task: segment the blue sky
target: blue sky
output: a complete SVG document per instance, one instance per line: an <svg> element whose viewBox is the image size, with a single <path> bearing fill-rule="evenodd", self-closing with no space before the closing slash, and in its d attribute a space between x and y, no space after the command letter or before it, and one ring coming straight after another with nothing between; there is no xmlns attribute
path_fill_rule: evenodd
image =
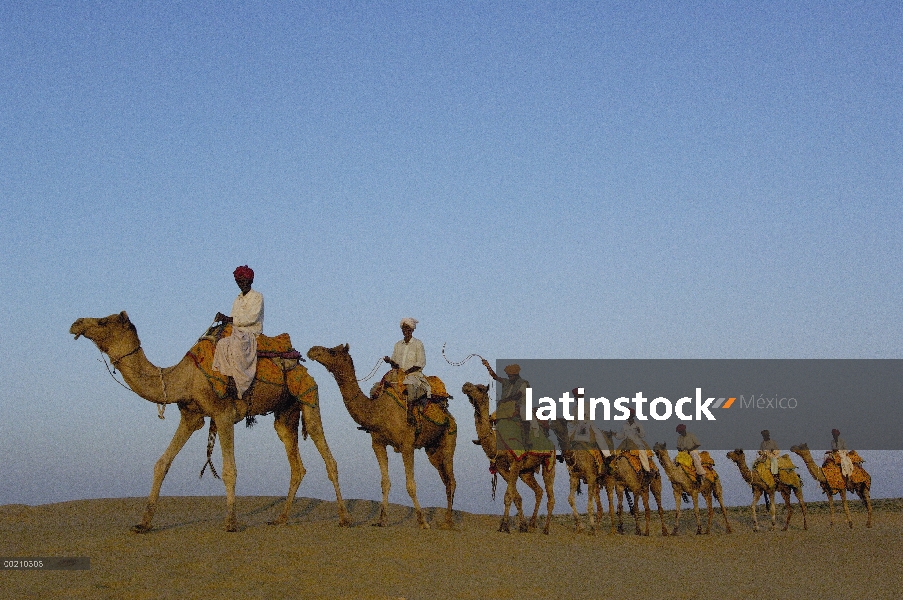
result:
<svg viewBox="0 0 903 600"><path fill-rule="evenodd" d="M175 363L237 292L230 274L237 264L250 264L266 301L265 333L290 332L297 348L348 342L362 374L399 339L398 319L414 315L429 364L456 391L464 381L488 381L477 361L453 369L440 356L443 343L453 361L475 351L489 358L902 358L903 218L903 10L898 3L660 3L320 3L35 3L0 7L0 266L9 276L0 339L5 386L0 391L0 449L7 458L0 504L147 494L152 467L176 426L175 412L161 423L152 406L111 382L91 345L66 334L74 319L128 310L150 359L163 367ZM378 498L378 477L367 437L354 428L326 371L314 364L329 435L347 497ZM288 469L268 419L238 436L239 494L283 494ZM461 425L457 460L460 508L486 510L485 459L473 445L472 411L461 393L452 408ZM221 484L193 478L203 459L200 435L180 455L163 488L165 494L223 493ZM310 472L299 493L328 498L331 488L311 444L301 452ZM425 503L442 503L437 479L419 455L420 493ZM400 467L393 465L393 501L406 502Z"/></svg>

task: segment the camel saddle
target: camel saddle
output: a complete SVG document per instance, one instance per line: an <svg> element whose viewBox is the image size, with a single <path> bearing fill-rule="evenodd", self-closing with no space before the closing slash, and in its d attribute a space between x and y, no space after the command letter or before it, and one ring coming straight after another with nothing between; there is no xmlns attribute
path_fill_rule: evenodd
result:
<svg viewBox="0 0 903 600"><path fill-rule="evenodd" d="M299 363L300 354L292 348L289 333L284 333L274 337L257 335L258 359L255 380L288 388L289 393L303 403L313 406L318 405L318 393L317 386L305 367ZM228 377L213 369L216 341L231 334L231 325L211 327L186 354L204 374L216 394L221 398L226 398L228 391Z"/></svg>
<svg viewBox="0 0 903 600"><path fill-rule="evenodd" d="M778 477L780 482L793 487L802 487L802 481L796 472L796 468L788 454L782 454L778 460ZM770 468L770 459L757 459L753 467L762 479L764 483L770 487L775 486L775 480Z"/></svg>
<svg viewBox="0 0 903 600"><path fill-rule="evenodd" d="M640 459L640 450L625 450L620 453L625 456L626 456L631 466L637 473L643 473L642 463ZM658 471L658 468L653 459L654 453L650 450L644 450L647 454L650 468L650 472L654 473Z"/></svg>
<svg viewBox="0 0 903 600"><path fill-rule="evenodd" d="M835 490L840 490L846 487L842 472L840 457L837 452L832 452L826 456L822 466L822 471L830 487ZM853 464L853 471L849 479L855 484L859 484L865 482L869 485L871 480L870 476L861 465L864 461L859 454L855 451L849 451L848 456L851 460Z"/></svg>
<svg viewBox="0 0 903 600"><path fill-rule="evenodd" d="M687 476L691 481L695 479L697 475L694 463L690 454L686 451L679 451L675 459L675 463L679 465L685 472ZM714 469L714 460L707 451L699 451L700 457L703 468L706 474L705 476L710 482L714 483L718 476Z"/></svg>

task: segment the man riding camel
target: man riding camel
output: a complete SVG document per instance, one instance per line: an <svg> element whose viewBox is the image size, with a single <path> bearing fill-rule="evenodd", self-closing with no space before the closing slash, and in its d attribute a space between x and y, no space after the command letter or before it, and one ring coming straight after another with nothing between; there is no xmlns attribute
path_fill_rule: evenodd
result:
<svg viewBox="0 0 903 600"><path fill-rule="evenodd" d="M387 381L395 382L401 379L407 393L407 417L409 423L415 424L414 409L415 402L423 398L429 398L431 394L431 387L422 371L426 363L425 349L423 343L412 336L418 321L410 317L400 320L400 327L404 338L394 345L392 356L386 356L382 359L391 366L392 370L383 379Z"/></svg>
<svg viewBox="0 0 903 600"><path fill-rule="evenodd" d="M629 416L623 426L621 431L616 434L616 439L625 440L625 449L631 450L636 449L638 453L643 470L647 472L651 472L647 451L649 449L648 445L645 441L645 432L642 426L635 420L635 409L629 409Z"/></svg>
<svg viewBox="0 0 903 600"><path fill-rule="evenodd" d="M835 454L840 457L841 472L844 477L848 477L853 474L854 466L852 460L849 455L849 451L844 439L840 437L840 431L836 428L832 430L831 452L827 454Z"/></svg>
<svg viewBox="0 0 903 600"><path fill-rule="evenodd" d="M237 398L242 400L254 380L257 364L257 336L261 334L264 315L264 297L251 287L254 277L254 271L246 265L235 268L233 275L240 292L233 303L230 316L218 312L213 321L232 325L232 334L219 340L216 345L213 363L213 369L234 380Z"/></svg>
<svg viewBox="0 0 903 600"><path fill-rule="evenodd" d="M675 428L678 434L677 447L678 452L685 451L689 454L693 462L697 477L697 484L701 483L705 474L700 455L698 450L701 445L697 437L693 433L689 432L684 424L680 424Z"/></svg>

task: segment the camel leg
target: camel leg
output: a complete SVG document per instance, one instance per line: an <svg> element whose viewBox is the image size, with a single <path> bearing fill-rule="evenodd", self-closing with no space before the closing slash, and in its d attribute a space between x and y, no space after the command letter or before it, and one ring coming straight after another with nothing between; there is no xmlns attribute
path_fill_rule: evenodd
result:
<svg viewBox="0 0 903 600"><path fill-rule="evenodd" d="M575 530L578 534L582 532L583 528L576 504L576 492L580 482L579 477L572 473L570 476L570 490L568 498L569 505L571 506L575 524Z"/></svg>
<svg viewBox="0 0 903 600"><path fill-rule="evenodd" d="M673 536L678 534L679 523L681 508L682 498L680 488L678 485L673 485L672 488L675 500L675 525L673 531Z"/></svg>
<svg viewBox="0 0 903 600"><path fill-rule="evenodd" d="M833 529L834 521L834 500L833 495L828 488L826 484L823 489L828 497L829 513L829 524Z"/></svg>
<svg viewBox="0 0 903 600"><path fill-rule="evenodd" d="M168 472L174 459L194 432L203 427L204 423L204 416L196 413L192 413L180 408L180 421L176 431L169 445L154 466L154 473L151 491L148 498L146 509L140 524L135 525L132 530L137 533L143 533L151 530L151 525L163 480Z"/></svg>
<svg viewBox="0 0 903 600"><path fill-rule="evenodd" d="M215 417L216 424L221 443L223 470L222 478L226 491L227 513L224 525L226 531L233 532L237 531L237 522L235 512L235 486L237 478L237 471L234 453L234 410L222 412Z"/></svg>
<svg viewBox="0 0 903 600"><path fill-rule="evenodd" d="M506 483L506 491L504 497L504 510L499 530L501 532L510 533L510 508L513 501L521 520L523 520L522 511L522 500L516 488L516 483L518 476L516 472L517 465L513 465L505 475Z"/></svg>
<svg viewBox="0 0 903 600"><path fill-rule="evenodd" d="M290 467L290 483L287 498L282 513L273 521L269 521L269 525L280 525L286 523L298 488L306 472L300 457L298 446L299 411L295 409L290 409L277 415L274 420L274 428L281 441L283 442Z"/></svg>
<svg viewBox="0 0 903 600"><path fill-rule="evenodd" d="M800 505L803 521L803 529L808 531L807 516L807 512L805 502L803 496L803 492L801 488L794 488L794 492ZM850 527L852 527L852 522L850 522Z"/></svg>
<svg viewBox="0 0 903 600"><path fill-rule="evenodd" d="M306 430L324 461L328 477L334 487L336 495L339 517L339 526L348 526L352 525L352 519L345 506L340 490L337 465L326 440L319 408L301 404L301 411L303 415ZM295 452L297 453L298 426L296 422L292 431L295 439ZM303 478L303 466L301 475Z"/></svg>
<svg viewBox="0 0 903 600"><path fill-rule="evenodd" d="M421 529L429 529L429 525L426 520L419 503L417 499L416 490L416 485L414 473L414 450L413 446L406 446L401 452L405 469L406 479L406 489L412 501L417 518L418 524Z"/></svg>
<svg viewBox="0 0 903 600"><path fill-rule="evenodd" d="M872 505L870 499L870 490L863 486L862 490L859 494L867 508L867 528L872 528Z"/></svg>
<svg viewBox="0 0 903 600"><path fill-rule="evenodd" d="M528 531L533 531L537 527L538 515L544 493L542 486L537 482L534 471L524 471L520 473L520 479L534 492L535 498L534 510L528 525Z"/></svg>
<svg viewBox="0 0 903 600"><path fill-rule="evenodd" d="M714 511L713 505L712 492L710 488L704 497L707 507L708 518L705 533L707 536L711 531L711 527L713 519Z"/></svg>
<svg viewBox="0 0 903 600"><path fill-rule="evenodd" d="M587 477L587 513L589 525L589 535L594 535L596 530L594 509L595 509L594 503L598 491L596 478L591 473Z"/></svg>
<svg viewBox="0 0 903 600"><path fill-rule="evenodd" d="M437 470L446 489L447 497L447 504L446 519L441 527L445 529L453 529L454 525L452 508L456 483L455 483L453 471L451 463L447 455L448 449L441 445L437 447L426 451L429 461Z"/></svg>
<svg viewBox="0 0 903 600"><path fill-rule="evenodd" d="M782 531L787 531L790 523L793 511L793 507L791 501L791 495L789 489L782 489L780 493L784 499L786 511L786 521Z"/></svg>
<svg viewBox="0 0 903 600"><path fill-rule="evenodd" d="M693 510L696 521L697 527L696 535L700 535L702 532L698 504L699 496L698 492L694 491L692 493Z"/></svg>
<svg viewBox="0 0 903 600"><path fill-rule="evenodd" d="M388 467L388 458L386 446L374 440L372 440L372 446L380 467L381 477L382 502L379 516L377 521L374 525L381 527L385 527L387 523L388 497L391 486Z"/></svg>
<svg viewBox="0 0 903 600"><path fill-rule="evenodd" d="M655 473L649 484L648 488L652 493L657 505L657 510L660 518L661 530L663 536L668 536L668 530L665 523L665 516L661 498L662 487L661 478ZM648 516L647 518L647 532L648 530Z"/></svg>
<svg viewBox="0 0 903 600"><path fill-rule="evenodd" d="M647 487L642 490L642 499L644 507L645 519L645 529L643 533L644 536L648 536L649 534L651 519L651 509L650 504L649 491Z"/></svg>
<svg viewBox="0 0 903 600"><path fill-rule="evenodd" d="M723 495L720 483L716 481L715 487L714 494L721 508L725 522L726 532L728 533L732 533L732 531L723 499Z"/></svg>
<svg viewBox="0 0 903 600"><path fill-rule="evenodd" d="M751 510L753 521L753 527L754 531L758 532L759 530L757 519L756 507L760 497L763 492L759 488L753 487L753 497L751 506ZM767 494L767 490L765 493Z"/></svg>
<svg viewBox="0 0 903 600"><path fill-rule="evenodd" d="M616 533L615 517L614 500L614 491L613 486L610 481L606 481L605 487L608 498L609 512L611 527L610 533L612 534Z"/></svg>
<svg viewBox="0 0 903 600"><path fill-rule="evenodd" d="M849 527L853 529L853 524L848 505L846 489L842 489L840 492L842 503Z"/></svg>
<svg viewBox="0 0 903 600"><path fill-rule="evenodd" d="M555 465L555 460L553 456L551 459L547 459L547 464L542 467L542 475L547 496L547 515L545 525L543 529L543 534L549 535L553 509L555 504L554 489Z"/></svg>
<svg viewBox="0 0 903 600"><path fill-rule="evenodd" d="M776 527L776 505L775 500L776 496L774 488L765 492L768 494L771 500L770 510L771 514L771 519L772 525L771 530L774 531ZM788 523L789 521L789 515L788 513Z"/></svg>

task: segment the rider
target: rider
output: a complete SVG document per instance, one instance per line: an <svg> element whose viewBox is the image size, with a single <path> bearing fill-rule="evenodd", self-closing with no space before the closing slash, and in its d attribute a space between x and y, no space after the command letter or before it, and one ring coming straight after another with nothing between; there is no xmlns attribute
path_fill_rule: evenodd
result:
<svg viewBox="0 0 903 600"><path fill-rule="evenodd" d="M409 317L400 320L400 327L404 338L394 345L392 356L385 356L383 360L392 366L392 370L385 378L393 382L397 381L404 375L403 382L407 396L407 419L412 425L415 421L413 410L416 401L424 397L429 398L431 394L431 388L422 371L426 361L424 345L419 339L413 338L413 333L418 321Z"/></svg>
<svg viewBox="0 0 903 600"><path fill-rule="evenodd" d="M246 265L235 268L233 273L235 281L241 291L233 303L230 316L217 312L214 321L232 325L232 335L219 340L216 345L213 363L213 368L226 376L233 378L236 389L237 398L243 399L255 376L257 363L257 336L261 334L264 315L264 299L261 293L251 288L254 277L254 271Z"/></svg>

